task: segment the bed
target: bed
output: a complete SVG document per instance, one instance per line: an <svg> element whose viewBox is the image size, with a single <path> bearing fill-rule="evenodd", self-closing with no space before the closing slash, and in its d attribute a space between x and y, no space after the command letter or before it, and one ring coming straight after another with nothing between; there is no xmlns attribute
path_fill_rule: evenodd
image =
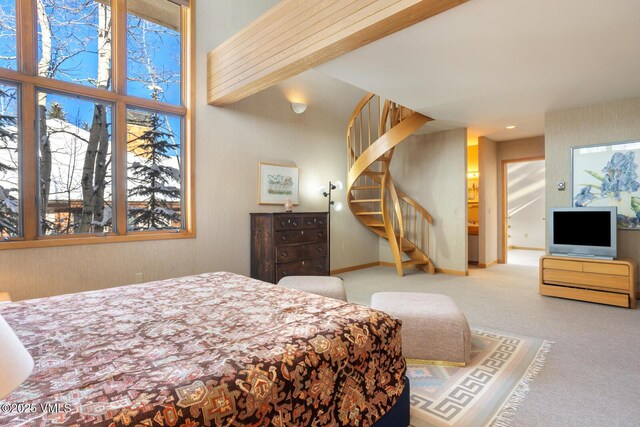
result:
<svg viewBox="0 0 640 427"><path fill-rule="evenodd" d="M397 402L405 390L405 362L401 352L400 322L379 311L285 288L230 273L219 272L103 290L0 305L0 313L13 328L35 360L35 371L22 386L0 402L0 425L185 426L382 426L398 408Z"/></svg>

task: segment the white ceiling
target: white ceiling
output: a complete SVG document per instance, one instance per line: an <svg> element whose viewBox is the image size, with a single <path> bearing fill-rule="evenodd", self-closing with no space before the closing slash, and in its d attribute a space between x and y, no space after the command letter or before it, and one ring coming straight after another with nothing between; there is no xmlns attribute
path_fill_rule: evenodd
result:
<svg viewBox="0 0 640 427"><path fill-rule="evenodd" d="M640 96L640 0L472 0L467 3L340 57L317 68L322 72L358 87L379 94L436 119L426 131L466 126L471 136L487 136L497 141L544 134L544 113L551 111ZM505 130L507 125L516 125L517 129Z"/></svg>

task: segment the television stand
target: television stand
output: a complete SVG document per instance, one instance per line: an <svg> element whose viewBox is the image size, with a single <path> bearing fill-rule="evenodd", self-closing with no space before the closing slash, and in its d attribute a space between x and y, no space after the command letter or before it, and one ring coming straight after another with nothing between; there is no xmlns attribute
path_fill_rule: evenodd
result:
<svg viewBox="0 0 640 427"><path fill-rule="evenodd" d="M540 258L540 278L539 293L543 295L625 307L636 309L636 262L630 259L606 260L590 258L583 258L547 255Z"/></svg>

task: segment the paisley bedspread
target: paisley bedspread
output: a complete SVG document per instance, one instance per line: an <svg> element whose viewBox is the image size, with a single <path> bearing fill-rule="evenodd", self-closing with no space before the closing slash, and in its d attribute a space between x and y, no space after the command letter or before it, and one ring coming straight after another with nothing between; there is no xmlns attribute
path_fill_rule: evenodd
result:
<svg viewBox="0 0 640 427"><path fill-rule="evenodd" d="M0 313L14 329L35 360L35 371L22 386L0 402L0 425L179 426L370 426L395 404L404 386L405 362L401 353L400 322L378 311L269 284L231 273L219 272L96 291L0 305Z"/></svg>

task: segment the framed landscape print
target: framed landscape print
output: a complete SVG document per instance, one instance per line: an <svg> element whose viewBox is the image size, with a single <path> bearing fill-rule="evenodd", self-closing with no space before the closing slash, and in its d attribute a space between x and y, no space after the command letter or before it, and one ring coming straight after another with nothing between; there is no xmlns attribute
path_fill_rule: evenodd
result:
<svg viewBox="0 0 640 427"><path fill-rule="evenodd" d="M572 148L572 206L577 207L584 207L613 206L617 207L617 219L618 229L640 230L640 178L638 174L638 163L640 159L640 141L631 141L602 145L578 147Z"/></svg>
<svg viewBox="0 0 640 427"><path fill-rule="evenodd" d="M295 166L291 166L259 162L258 181L258 203L263 204L284 205L285 201L290 199L294 205L298 205L299 179L299 169Z"/></svg>

